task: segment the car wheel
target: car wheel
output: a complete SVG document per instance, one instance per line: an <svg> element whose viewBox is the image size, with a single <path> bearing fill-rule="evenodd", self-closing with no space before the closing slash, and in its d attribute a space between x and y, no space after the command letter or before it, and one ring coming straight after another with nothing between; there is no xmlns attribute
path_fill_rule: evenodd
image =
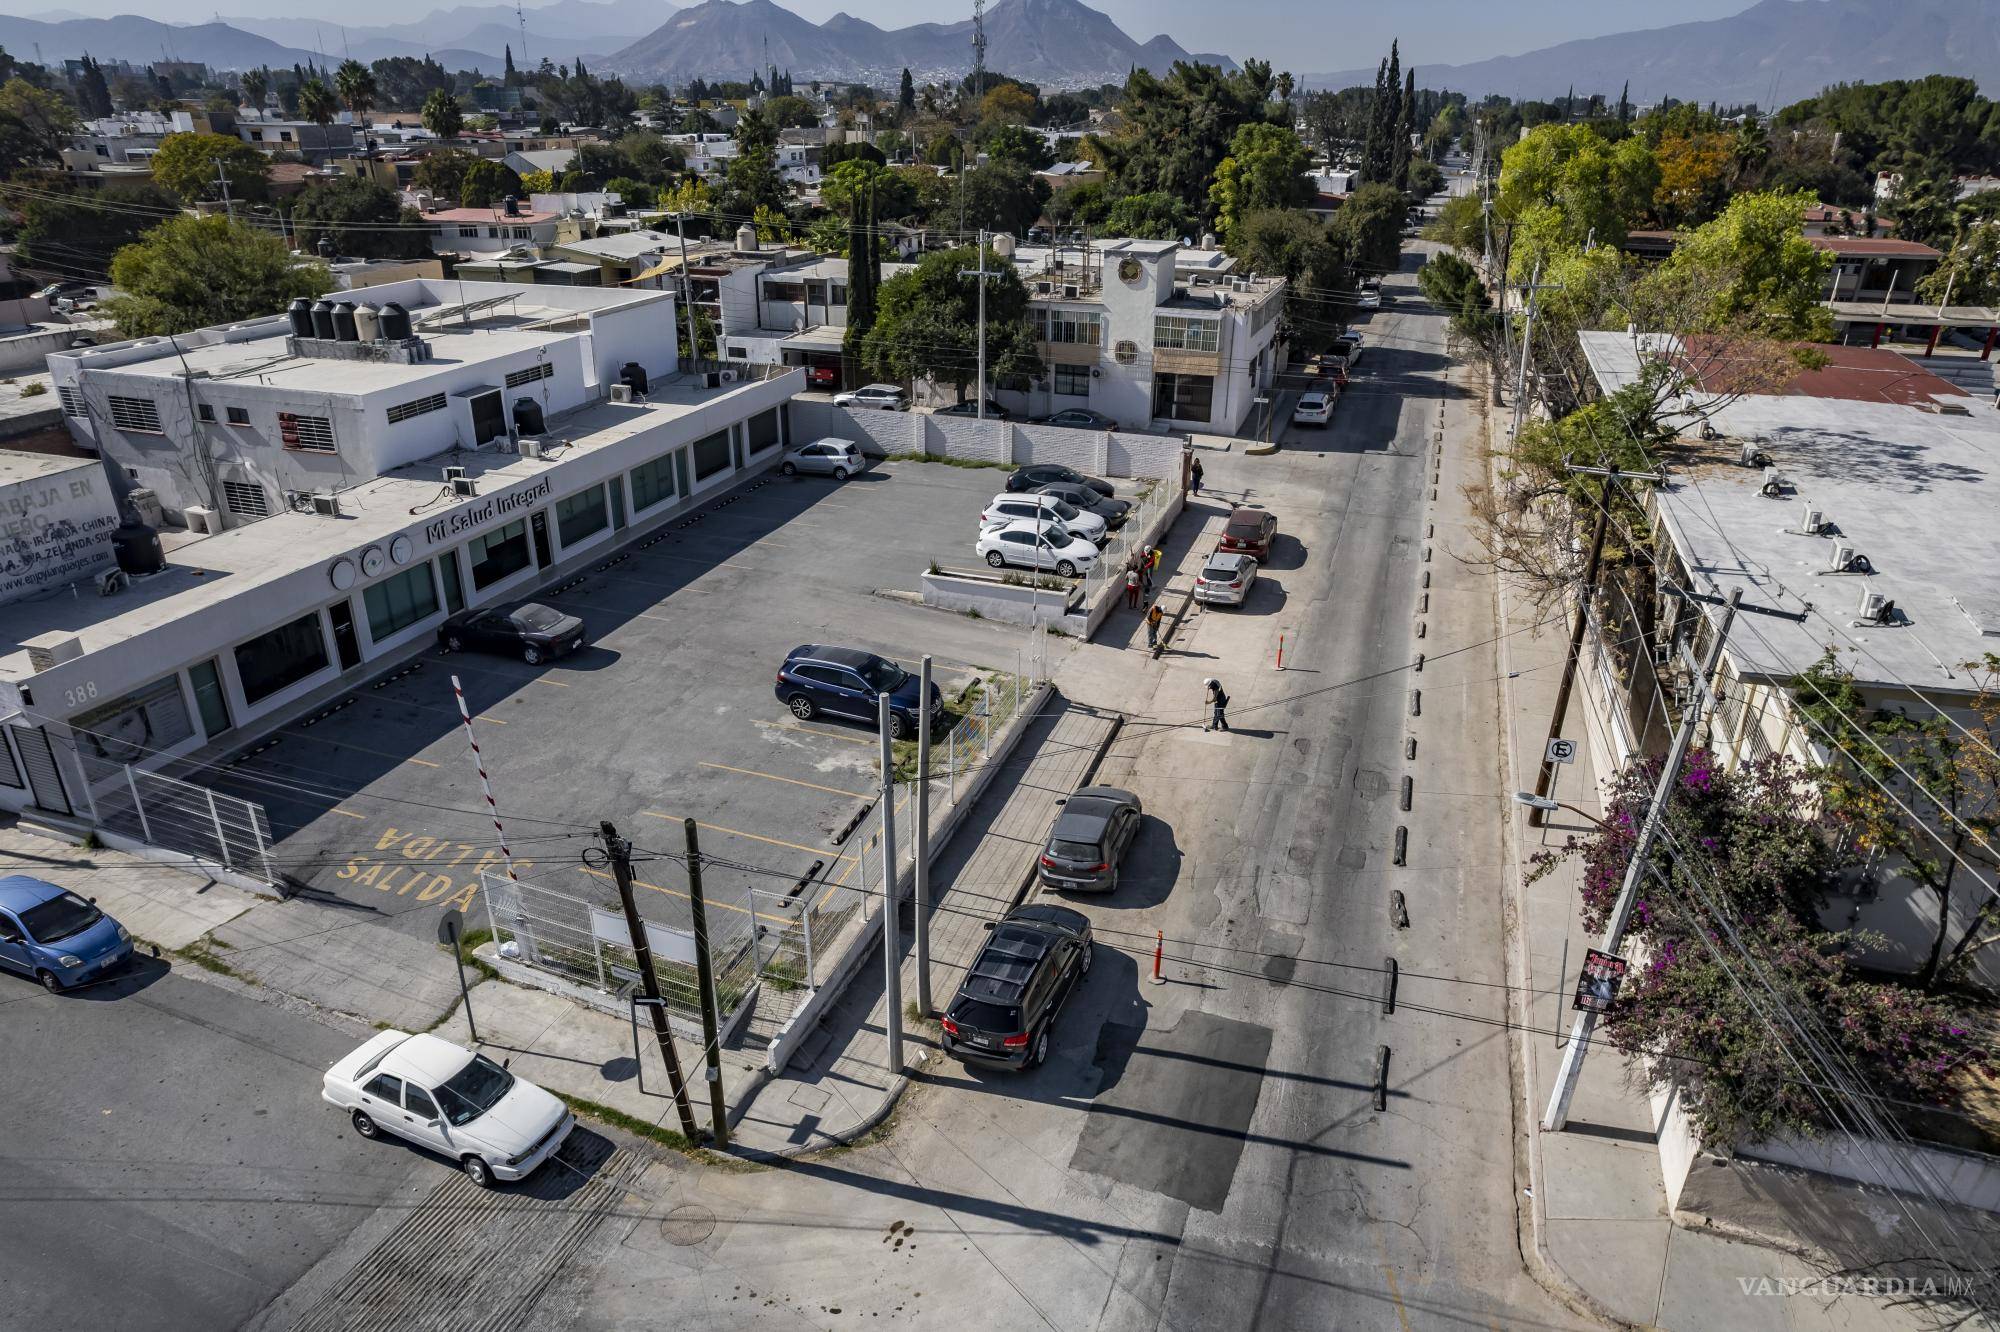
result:
<svg viewBox="0 0 2000 1332"><path fill-rule="evenodd" d="M987 552L986 561L992 568L1002 568L1005 564L1004 554L997 550Z"/></svg>
<svg viewBox="0 0 2000 1332"><path fill-rule="evenodd" d="M843 482L849 478L850 473L845 467L840 468L836 468L833 474L836 480Z"/></svg>
<svg viewBox="0 0 2000 1332"><path fill-rule="evenodd" d="M786 476L795 476L798 470L796 464L788 461L781 466L781 473Z"/></svg>
<svg viewBox="0 0 2000 1332"><path fill-rule="evenodd" d="M892 739L899 740L908 738L912 729L909 721L902 715L892 711L890 715L890 732Z"/></svg>
<svg viewBox="0 0 2000 1332"><path fill-rule="evenodd" d="M490 1188L494 1186L495 1180L487 1164L479 1156L468 1156L462 1159L461 1165L467 1177L476 1185L482 1188Z"/></svg>
<svg viewBox="0 0 2000 1332"><path fill-rule="evenodd" d="M795 695L788 702L788 708L796 719L803 721L810 721L816 714L816 707L811 699L803 695Z"/></svg>
<svg viewBox="0 0 2000 1332"><path fill-rule="evenodd" d="M543 659L543 655L540 649L532 645L527 645L523 651L523 659L525 663L531 666L539 665Z"/></svg>
<svg viewBox="0 0 2000 1332"><path fill-rule="evenodd" d="M1055 567L1055 571L1059 576L1070 577L1076 576L1076 566L1070 560L1059 560Z"/></svg>
<svg viewBox="0 0 2000 1332"><path fill-rule="evenodd" d="M1044 1063L1048 1055L1049 1043L1049 1032L1045 1029L1038 1035L1032 1045L1030 1057L1027 1064L1028 1068L1038 1068Z"/></svg>
<svg viewBox="0 0 2000 1332"><path fill-rule="evenodd" d="M1094 944L1086 940L1083 947L1083 951L1079 966L1079 976L1087 975L1091 968L1094 955Z"/></svg>
<svg viewBox="0 0 2000 1332"><path fill-rule="evenodd" d="M52 971L41 969L36 972L36 978L46 991L53 994L61 994L63 987L61 981Z"/></svg>
<svg viewBox="0 0 2000 1332"><path fill-rule="evenodd" d="M463 640L458 635L449 635L445 641L445 646L448 651L455 652L462 650L463 644Z"/></svg>
<svg viewBox="0 0 2000 1332"><path fill-rule="evenodd" d="M358 1135L365 1139L374 1140L379 1136L380 1130L374 1120L365 1112L357 1108L352 1111L351 1116L353 1126Z"/></svg>

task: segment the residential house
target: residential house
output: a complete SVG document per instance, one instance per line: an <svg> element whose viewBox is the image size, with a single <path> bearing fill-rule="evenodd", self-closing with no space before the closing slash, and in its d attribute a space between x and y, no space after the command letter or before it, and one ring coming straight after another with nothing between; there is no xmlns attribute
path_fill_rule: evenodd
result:
<svg viewBox="0 0 2000 1332"><path fill-rule="evenodd" d="M465 258L498 254L522 246L541 246L554 242L559 218L557 213L504 204L490 208L459 208L426 210L422 219L433 226L432 246L435 253Z"/></svg>
<svg viewBox="0 0 2000 1332"><path fill-rule="evenodd" d="M342 112L337 120L325 125L308 120L286 118L280 113L243 109L238 112L236 132L241 139L267 152L284 151L298 153L314 164L320 164L332 158L351 155L357 144L356 130L349 112Z"/></svg>
<svg viewBox="0 0 2000 1332"><path fill-rule="evenodd" d="M152 173L151 159L166 135L207 130L207 118L187 111L141 111L82 121L60 151L65 168L88 184L120 179L149 179Z"/></svg>
<svg viewBox="0 0 2000 1332"><path fill-rule="evenodd" d="M1105 177L1104 171L1088 160L1058 161L1046 169L1034 174L1049 185L1052 191L1059 191L1076 185L1102 182Z"/></svg>
<svg viewBox="0 0 2000 1332"><path fill-rule="evenodd" d="M524 177L533 173L546 172L559 181L577 155L575 150L570 148L550 148L544 149L508 151L500 160L517 174Z"/></svg>

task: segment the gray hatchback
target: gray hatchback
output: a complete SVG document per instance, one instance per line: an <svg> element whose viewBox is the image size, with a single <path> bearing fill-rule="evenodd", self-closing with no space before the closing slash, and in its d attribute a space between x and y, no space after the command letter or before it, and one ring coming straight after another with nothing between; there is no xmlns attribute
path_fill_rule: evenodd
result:
<svg viewBox="0 0 2000 1332"><path fill-rule="evenodd" d="M1118 885L1119 863L1138 833L1144 815L1139 797L1130 791L1108 786L1090 786L1079 789L1065 801L1039 857L1037 871L1041 884L1059 890L1112 892Z"/></svg>

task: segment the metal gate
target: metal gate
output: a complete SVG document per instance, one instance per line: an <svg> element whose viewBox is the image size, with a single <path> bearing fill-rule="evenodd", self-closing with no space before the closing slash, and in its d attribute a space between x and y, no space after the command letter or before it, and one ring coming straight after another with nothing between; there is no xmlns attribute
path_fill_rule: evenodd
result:
<svg viewBox="0 0 2000 1332"><path fill-rule="evenodd" d="M761 986L780 992L809 992L817 986L810 911L804 910L803 899L781 892L752 888L749 893L756 923L754 939L756 973Z"/></svg>
<svg viewBox="0 0 2000 1332"><path fill-rule="evenodd" d="M42 728L13 723L11 727L36 806L53 813L69 816L74 812L47 734Z"/></svg>

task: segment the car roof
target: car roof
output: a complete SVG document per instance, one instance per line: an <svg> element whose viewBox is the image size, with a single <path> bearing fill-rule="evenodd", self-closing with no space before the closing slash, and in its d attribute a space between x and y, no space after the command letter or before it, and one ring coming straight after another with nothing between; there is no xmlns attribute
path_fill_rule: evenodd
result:
<svg viewBox="0 0 2000 1332"><path fill-rule="evenodd" d="M378 1061L375 1071L391 1073L428 1087L434 1087L448 1080L464 1067L473 1054L464 1048L429 1033L418 1033L397 1044Z"/></svg>
<svg viewBox="0 0 2000 1332"><path fill-rule="evenodd" d="M0 906L15 912L23 911L58 897L67 889L29 875L11 875L0 879Z"/></svg>
<svg viewBox="0 0 2000 1332"><path fill-rule="evenodd" d="M901 386L881 383L872 383L865 386L859 391L876 392L886 392L900 394L904 392Z"/></svg>
<svg viewBox="0 0 2000 1332"><path fill-rule="evenodd" d="M975 999L1004 1003L1017 1003L1040 961L1049 953L1054 941L1049 931L1032 921L1012 922L1003 920L992 931L960 988L961 995Z"/></svg>
<svg viewBox="0 0 2000 1332"><path fill-rule="evenodd" d="M1109 802L1093 801L1082 803L1072 800L1059 814L1051 834L1053 838L1066 841L1094 843L1102 836L1117 806Z"/></svg>
<svg viewBox="0 0 2000 1332"><path fill-rule="evenodd" d="M850 448L856 447L855 442L841 437L826 436L818 438L796 446L797 449L817 445L829 445Z"/></svg>
<svg viewBox="0 0 2000 1332"><path fill-rule="evenodd" d="M1058 517L1042 517L1040 518L1014 518L1003 524L997 524L990 530L996 533L1010 531L1018 531L1040 533L1051 527L1067 529Z"/></svg>
<svg viewBox="0 0 2000 1332"><path fill-rule="evenodd" d="M1313 400L1319 400L1324 401L1327 396L1326 390L1315 388L1303 392L1300 399L1301 405Z"/></svg>
<svg viewBox="0 0 2000 1332"><path fill-rule="evenodd" d="M994 497L989 503L1025 503L1036 502L1038 508L1049 508L1047 504L1038 503L1040 501L1057 498L1036 492L1002 492Z"/></svg>
<svg viewBox="0 0 2000 1332"><path fill-rule="evenodd" d="M787 656L787 662L807 658L817 661L852 668L859 668L881 660L877 655L857 648L806 644L793 649Z"/></svg>
<svg viewBox="0 0 2000 1332"><path fill-rule="evenodd" d="M1231 514L1227 524L1227 528L1234 529L1241 527L1260 527L1270 516L1266 510L1244 506L1236 508Z"/></svg>
<svg viewBox="0 0 2000 1332"><path fill-rule="evenodd" d="M1217 552L1211 554L1203 568L1222 569L1238 569L1252 557L1239 552Z"/></svg>

